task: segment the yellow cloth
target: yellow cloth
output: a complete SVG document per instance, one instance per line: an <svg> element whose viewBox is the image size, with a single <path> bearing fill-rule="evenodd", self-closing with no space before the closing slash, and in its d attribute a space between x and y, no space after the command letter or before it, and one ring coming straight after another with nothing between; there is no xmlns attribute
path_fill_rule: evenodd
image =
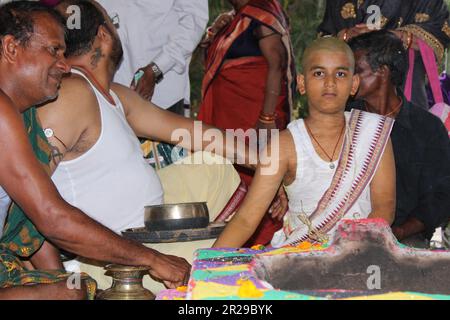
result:
<svg viewBox="0 0 450 320"><path fill-rule="evenodd" d="M158 171L164 191L164 203L180 203L206 201L208 206L211 222L220 213L236 190L241 182L240 178L233 166L229 161L221 157L212 155L206 152L197 152L192 155ZM216 239L214 239L196 241L154 244L144 244L147 246L166 254L182 257L192 264L194 251L201 248L210 248ZM91 264L80 263L80 271L84 272L88 274L97 281L98 289L106 289L112 286L112 278L104 275L105 271L102 266L95 266ZM148 276L144 276L144 286L156 294L165 288L163 284L153 280ZM215 161L222 164L209 164ZM201 164L191 164L193 163L203 163Z"/></svg>
<svg viewBox="0 0 450 320"><path fill-rule="evenodd" d="M206 201L208 206L210 221L213 221L222 210L238 187L241 181L239 176L230 161L222 157L206 152L197 152L192 155L185 158L179 161L174 164L157 171L163 187L164 195L164 203L168 204L173 203L200 202Z"/></svg>

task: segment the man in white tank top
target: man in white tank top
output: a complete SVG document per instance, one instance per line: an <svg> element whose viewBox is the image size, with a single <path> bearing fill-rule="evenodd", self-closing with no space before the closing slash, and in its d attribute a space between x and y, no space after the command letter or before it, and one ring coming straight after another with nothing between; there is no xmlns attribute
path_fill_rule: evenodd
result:
<svg viewBox="0 0 450 320"><path fill-rule="evenodd" d="M156 171L144 160L137 136L180 145L191 149L191 141L172 138L172 133L181 128L186 129L194 137L194 124L191 120L161 109L140 97L134 90L111 82L122 55L121 43L116 30L106 12L99 4L94 2L73 0L64 2L58 7L65 13L65 6L73 4L80 6L82 18L80 30L74 29L67 32L67 59L73 67L71 76L63 80L59 97L56 101L39 108L39 116L54 152L52 160L55 171L52 178L61 194L69 203L84 210L94 219L117 233L130 228L144 226L144 206L163 203L164 191ZM214 176L215 184L203 184L202 189L217 189L221 199L229 199L239 186L240 179L229 161L227 165L221 165L222 179ZM211 247L214 239L194 244L180 243L151 246L162 252L184 257L188 260L192 259L194 250L199 247ZM103 270L89 269L81 269L96 278L100 288L108 288ZM223 144L218 144L216 150L226 150ZM221 210L215 210L209 218L213 218ZM211 144L206 142L197 149L201 149ZM156 292L162 288L149 287ZM204 125L203 131L212 127ZM245 156L249 158L249 153L245 150ZM176 180L179 176L171 177Z"/></svg>
<svg viewBox="0 0 450 320"><path fill-rule="evenodd" d="M289 210L284 217L284 227L274 235L271 246L295 245L303 241L326 241L330 239L339 221L343 218L381 218L392 224L395 205L395 165L389 136L392 125L392 120L376 115L363 112L344 114L347 98L358 91L359 79L354 73L354 58L351 50L346 43L335 38L323 38L315 41L306 49L303 58L303 73L298 78L299 93L307 95L309 114L307 118L294 121L280 135L279 151L268 148L268 160L258 166L257 173L248 195L238 211L214 245L216 247L239 247L251 236L269 205L280 184L284 184L289 200ZM266 171L270 166L279 170Z"/></svg>

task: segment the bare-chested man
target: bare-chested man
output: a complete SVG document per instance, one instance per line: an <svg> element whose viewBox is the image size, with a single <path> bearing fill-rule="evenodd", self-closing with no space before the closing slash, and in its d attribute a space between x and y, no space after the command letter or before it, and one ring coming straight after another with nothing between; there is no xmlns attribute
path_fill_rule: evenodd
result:
<svg viewBox="0 0 450 320"><path fill-rule="evenodd" d="M164 280L168 286L173 287L186 282L189 272L189 264L183 259L163 254L122 238L88 217L83 212L68 204L61 198L42 165L36 158L26 135L35 131L39 123L28 117L34 115L32 106L56 97L63 73L70 71L63 56L65 48L64 30L57 14L35 3L27 1L19 1L0 6L0 135L1 157L0 184L18 206L23 209L39 231L51 242L66 250L87 257L119 264L149 266L151 276ZM19 229L10 229L13 222L19 228L21 221L9 221L0 243L0 299L15 298L20 299L57 298L77 299L86 297L86 290L69 290L66 285L66 281L56 281L65 279L62 270L59 275L27 270L18 258L16 252L29 257L37 250L42 242L38 240L27 247L21 247L11 240L19 237L21 241L28 241L30 228L21 233ZM45 141L38 138L37 143L32 147L38 157L45 155ZM32 260L34 267L48 266L44 258ZM57 284L40 284L39 280L40 276L47 277L45 283L51 278ZM27 126L27 132L24 127L24 121ZM23 122L20 114L24 114ZM26 223L24 215L22 221Z"/></svg>

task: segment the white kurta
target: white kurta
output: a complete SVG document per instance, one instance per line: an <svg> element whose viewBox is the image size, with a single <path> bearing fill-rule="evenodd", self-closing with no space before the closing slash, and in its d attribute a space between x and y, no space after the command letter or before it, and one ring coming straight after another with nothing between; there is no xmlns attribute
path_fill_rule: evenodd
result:
<svg viewBox="0 0 450 320"><path fill-rule="evenodd" d="M152 62L156 63L165 75L163 81L156 85L152 102L162 108L166 109L182 99L188 103L190 98L189 65L192 54L203 36L208 20L208 0L98 0L106 9L111 17L118 15L120 19L118 32L124 49L124 60L115 76L114 80L126 86L130 85L134 74L139 68L144 67Z"/></svg>

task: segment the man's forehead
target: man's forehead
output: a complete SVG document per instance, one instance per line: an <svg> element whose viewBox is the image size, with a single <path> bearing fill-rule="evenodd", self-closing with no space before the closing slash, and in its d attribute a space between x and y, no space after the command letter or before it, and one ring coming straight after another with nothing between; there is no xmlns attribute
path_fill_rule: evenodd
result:
<svg viewBox="0 0 450 320"><path fill-rule="evenodd" d="M34 18L33 16L34 22L34 36L49 42L56 41L64 43L64 30L61 24L57 22L53 16L43 13L45 14L37 14Z"/></svg>

